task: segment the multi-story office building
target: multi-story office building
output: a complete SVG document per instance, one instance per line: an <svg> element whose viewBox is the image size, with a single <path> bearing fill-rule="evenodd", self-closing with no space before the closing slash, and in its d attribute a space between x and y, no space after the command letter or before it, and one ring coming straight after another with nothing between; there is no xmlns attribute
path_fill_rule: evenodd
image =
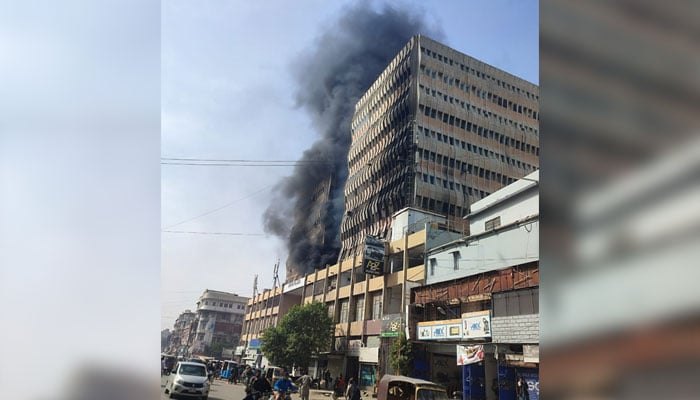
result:
<svg viewBox="0 0 700 400"><path fill-rule="evenodd" d="M246 304L249 298L231 293L206 289L197 302L196 330L190 344L190 354L204 354L212 344L221 344L227 347L234 347L239 343L241 334Z"/></svg>
<svg viewBox="0 0 700 400"><path fill-rule="evenodd" d="M349 259L363 244L367 235L388 239L392 215L403 208L410 207L446 216L450 229L466 233L468 229L462 218L472 203L539 168L539 90L538 86L459 52L421 35L412 38L391 62L356 105L352 123L352 141L348 157L349 176L345 188L345 213L341 226L341 261Z"/></svg>

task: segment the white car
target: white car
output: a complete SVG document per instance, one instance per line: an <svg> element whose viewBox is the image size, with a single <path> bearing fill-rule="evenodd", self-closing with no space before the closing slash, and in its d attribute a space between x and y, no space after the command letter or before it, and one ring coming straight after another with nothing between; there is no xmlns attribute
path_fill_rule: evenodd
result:
<svg viewBox="0 0 700 400"><path fill-rule="evenodd" d="M169 395L169 398L182 397L195 397L206 400L208 397L210 386L206 367L204 364L192 362L179 362L176 366L167 383L166 382L165 393Z"/></svg>

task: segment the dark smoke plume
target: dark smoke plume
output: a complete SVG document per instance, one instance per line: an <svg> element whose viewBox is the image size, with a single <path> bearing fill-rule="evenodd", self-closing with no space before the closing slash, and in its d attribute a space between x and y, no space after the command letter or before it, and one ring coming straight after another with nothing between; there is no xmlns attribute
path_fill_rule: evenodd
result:
<svg viewBox="0 0 700 400"><path fill-rule="evenodd" d="M421 33L439 40L443 35L429 30L421 17L406 10L385 6L379 11L373 10L365 1L344 10L342 17L319 37L313 49L301 56L295 70L299 86L297 97L298 105L310 113L314 126L321 137L303 155L292 176L286 177L275 188L271 204L264 214L265 230L286 240L289 253L287 264L287 279L299 277L330 264L336 264L340 249L339 230L344 209L344 185L347 178L347 156L351 140L350 126L355 104L393 58L412 36Z"/></svg>

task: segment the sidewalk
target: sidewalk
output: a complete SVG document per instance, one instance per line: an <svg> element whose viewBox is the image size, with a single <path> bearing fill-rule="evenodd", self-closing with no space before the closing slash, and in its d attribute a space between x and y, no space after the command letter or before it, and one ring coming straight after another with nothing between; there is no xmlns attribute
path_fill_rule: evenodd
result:
<svg viewBox="0 0 700 400"><path fill-rule="evenodd" d="M333 390L314 389L310 389L309 400L332 400L332 396ZM370 393L363 390L361 398L364 400L372 399L372 395ZM338 400L346 400L344 396L338 398Z"/></svg>

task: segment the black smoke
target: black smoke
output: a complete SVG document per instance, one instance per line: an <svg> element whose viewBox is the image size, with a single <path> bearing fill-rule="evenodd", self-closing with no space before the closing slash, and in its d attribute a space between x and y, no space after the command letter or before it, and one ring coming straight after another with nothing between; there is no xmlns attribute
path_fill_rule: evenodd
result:
<svg viewBox="0 0 700 400"><path fill-rule="evenodd" d="M368 3L362 2L344 10L341 17L320 35L313 48L301 56L294 70L298 83L297 104L311 115L314 126L320 137L303 155L293 174L279 182L274 191L272 201L264 215L265 230L286 240L289 253L287 264L287 278L299 277L330 264L335 264L340 251L339 230L344 209L344 185L347 178L347 156L351 140L350 126L355 104L412 36L421 33L439 40L443 35L428 28L422 17L408 10L386 5L379 10L372 9ZM331 184L319 213L313 197L324 190L318 188L327 187L330 179Z"/></svg>

